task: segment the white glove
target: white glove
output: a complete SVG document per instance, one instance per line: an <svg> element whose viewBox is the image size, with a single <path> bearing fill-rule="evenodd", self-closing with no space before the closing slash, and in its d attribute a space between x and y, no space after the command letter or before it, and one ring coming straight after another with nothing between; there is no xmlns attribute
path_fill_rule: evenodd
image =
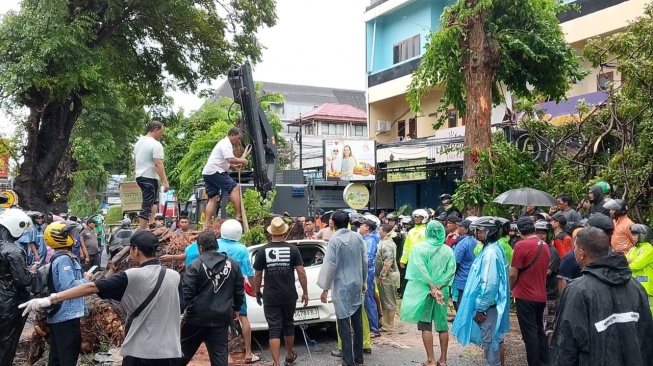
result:
<svg viewBox="0 0 653 366"><path fill-rule="evenodd" d="M25 316L32 312L36 312L40 310L51 306L51 299L47 298L37 298L21 304L17 308L25 308L22 315Z"/></svg>

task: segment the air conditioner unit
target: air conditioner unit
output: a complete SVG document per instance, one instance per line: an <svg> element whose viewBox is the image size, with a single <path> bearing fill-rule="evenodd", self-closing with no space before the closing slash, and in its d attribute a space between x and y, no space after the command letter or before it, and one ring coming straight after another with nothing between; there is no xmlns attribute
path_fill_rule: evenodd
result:
<svg viewBox="0 0 653 366"><path fill-rule="evenodd" d="M377 129L376 127L377 132L387 132L391 131L392 127L392 125L390 121L387 121L377 120Z"/></svg>

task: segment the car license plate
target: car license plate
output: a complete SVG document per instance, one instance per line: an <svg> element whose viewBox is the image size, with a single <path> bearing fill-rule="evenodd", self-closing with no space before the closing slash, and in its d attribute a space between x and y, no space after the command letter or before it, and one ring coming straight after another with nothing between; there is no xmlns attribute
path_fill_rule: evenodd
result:
<svg viewBox="0 0 653 366"><path fill-rule="evenodd" d="M297 321L310 320L315 319L319 319L319 312L317 308L308 308L304 309L297 309L294 314L294 320Z"/></svg>

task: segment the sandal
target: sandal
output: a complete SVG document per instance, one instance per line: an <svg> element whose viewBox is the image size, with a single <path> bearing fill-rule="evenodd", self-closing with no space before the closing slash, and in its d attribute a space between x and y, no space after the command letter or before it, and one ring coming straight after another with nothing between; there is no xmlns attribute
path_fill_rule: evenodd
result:
<svg viewBox="0 0 653 366"><path fill-rule="evenodd" d="M286 366L287 366L293 363L297 358L298 357L295 351L293 349L292 352L292 357L290 360L287 356L285 359L285 362Z"/></svg>
<svg viewBox="0 0 653 366"><path fill-rule="evenodd" d="M447 364L445 363L443 364L438 361L436 361L436 366L447 366Z"/></svg>
<svg viewBox="0 0 653 366"><path fill-rule="evenodd" d="M254 354L253 354L251 358L245 358L245 363L247 363L247 364L256 362L260 360L260 357L258 355Z"/></svg>

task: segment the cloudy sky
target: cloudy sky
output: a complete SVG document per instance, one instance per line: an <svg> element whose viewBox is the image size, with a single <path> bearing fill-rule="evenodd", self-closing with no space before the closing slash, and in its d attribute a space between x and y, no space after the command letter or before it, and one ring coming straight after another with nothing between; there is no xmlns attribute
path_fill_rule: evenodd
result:
<svg viewBox="0 0 653 366"><path fill-rule="evenodd" d="M365 32L363 14L369 0L277 0L277 11L278 19L276 27L262 31L259 38L266 47L263 53L263 61L255 67L254 76L257 81L287 83L363 90L365 85ZM182 107L187 111L193 111L201 106L202 101L195 96L177 92L169 94L174 98L177 107ZM19 9L20 0L0 0L0 14ZM4 112L0 110L0 130L6 133L11 126ZM216 87L221 84L219 80L211 86Z"/></svg>

